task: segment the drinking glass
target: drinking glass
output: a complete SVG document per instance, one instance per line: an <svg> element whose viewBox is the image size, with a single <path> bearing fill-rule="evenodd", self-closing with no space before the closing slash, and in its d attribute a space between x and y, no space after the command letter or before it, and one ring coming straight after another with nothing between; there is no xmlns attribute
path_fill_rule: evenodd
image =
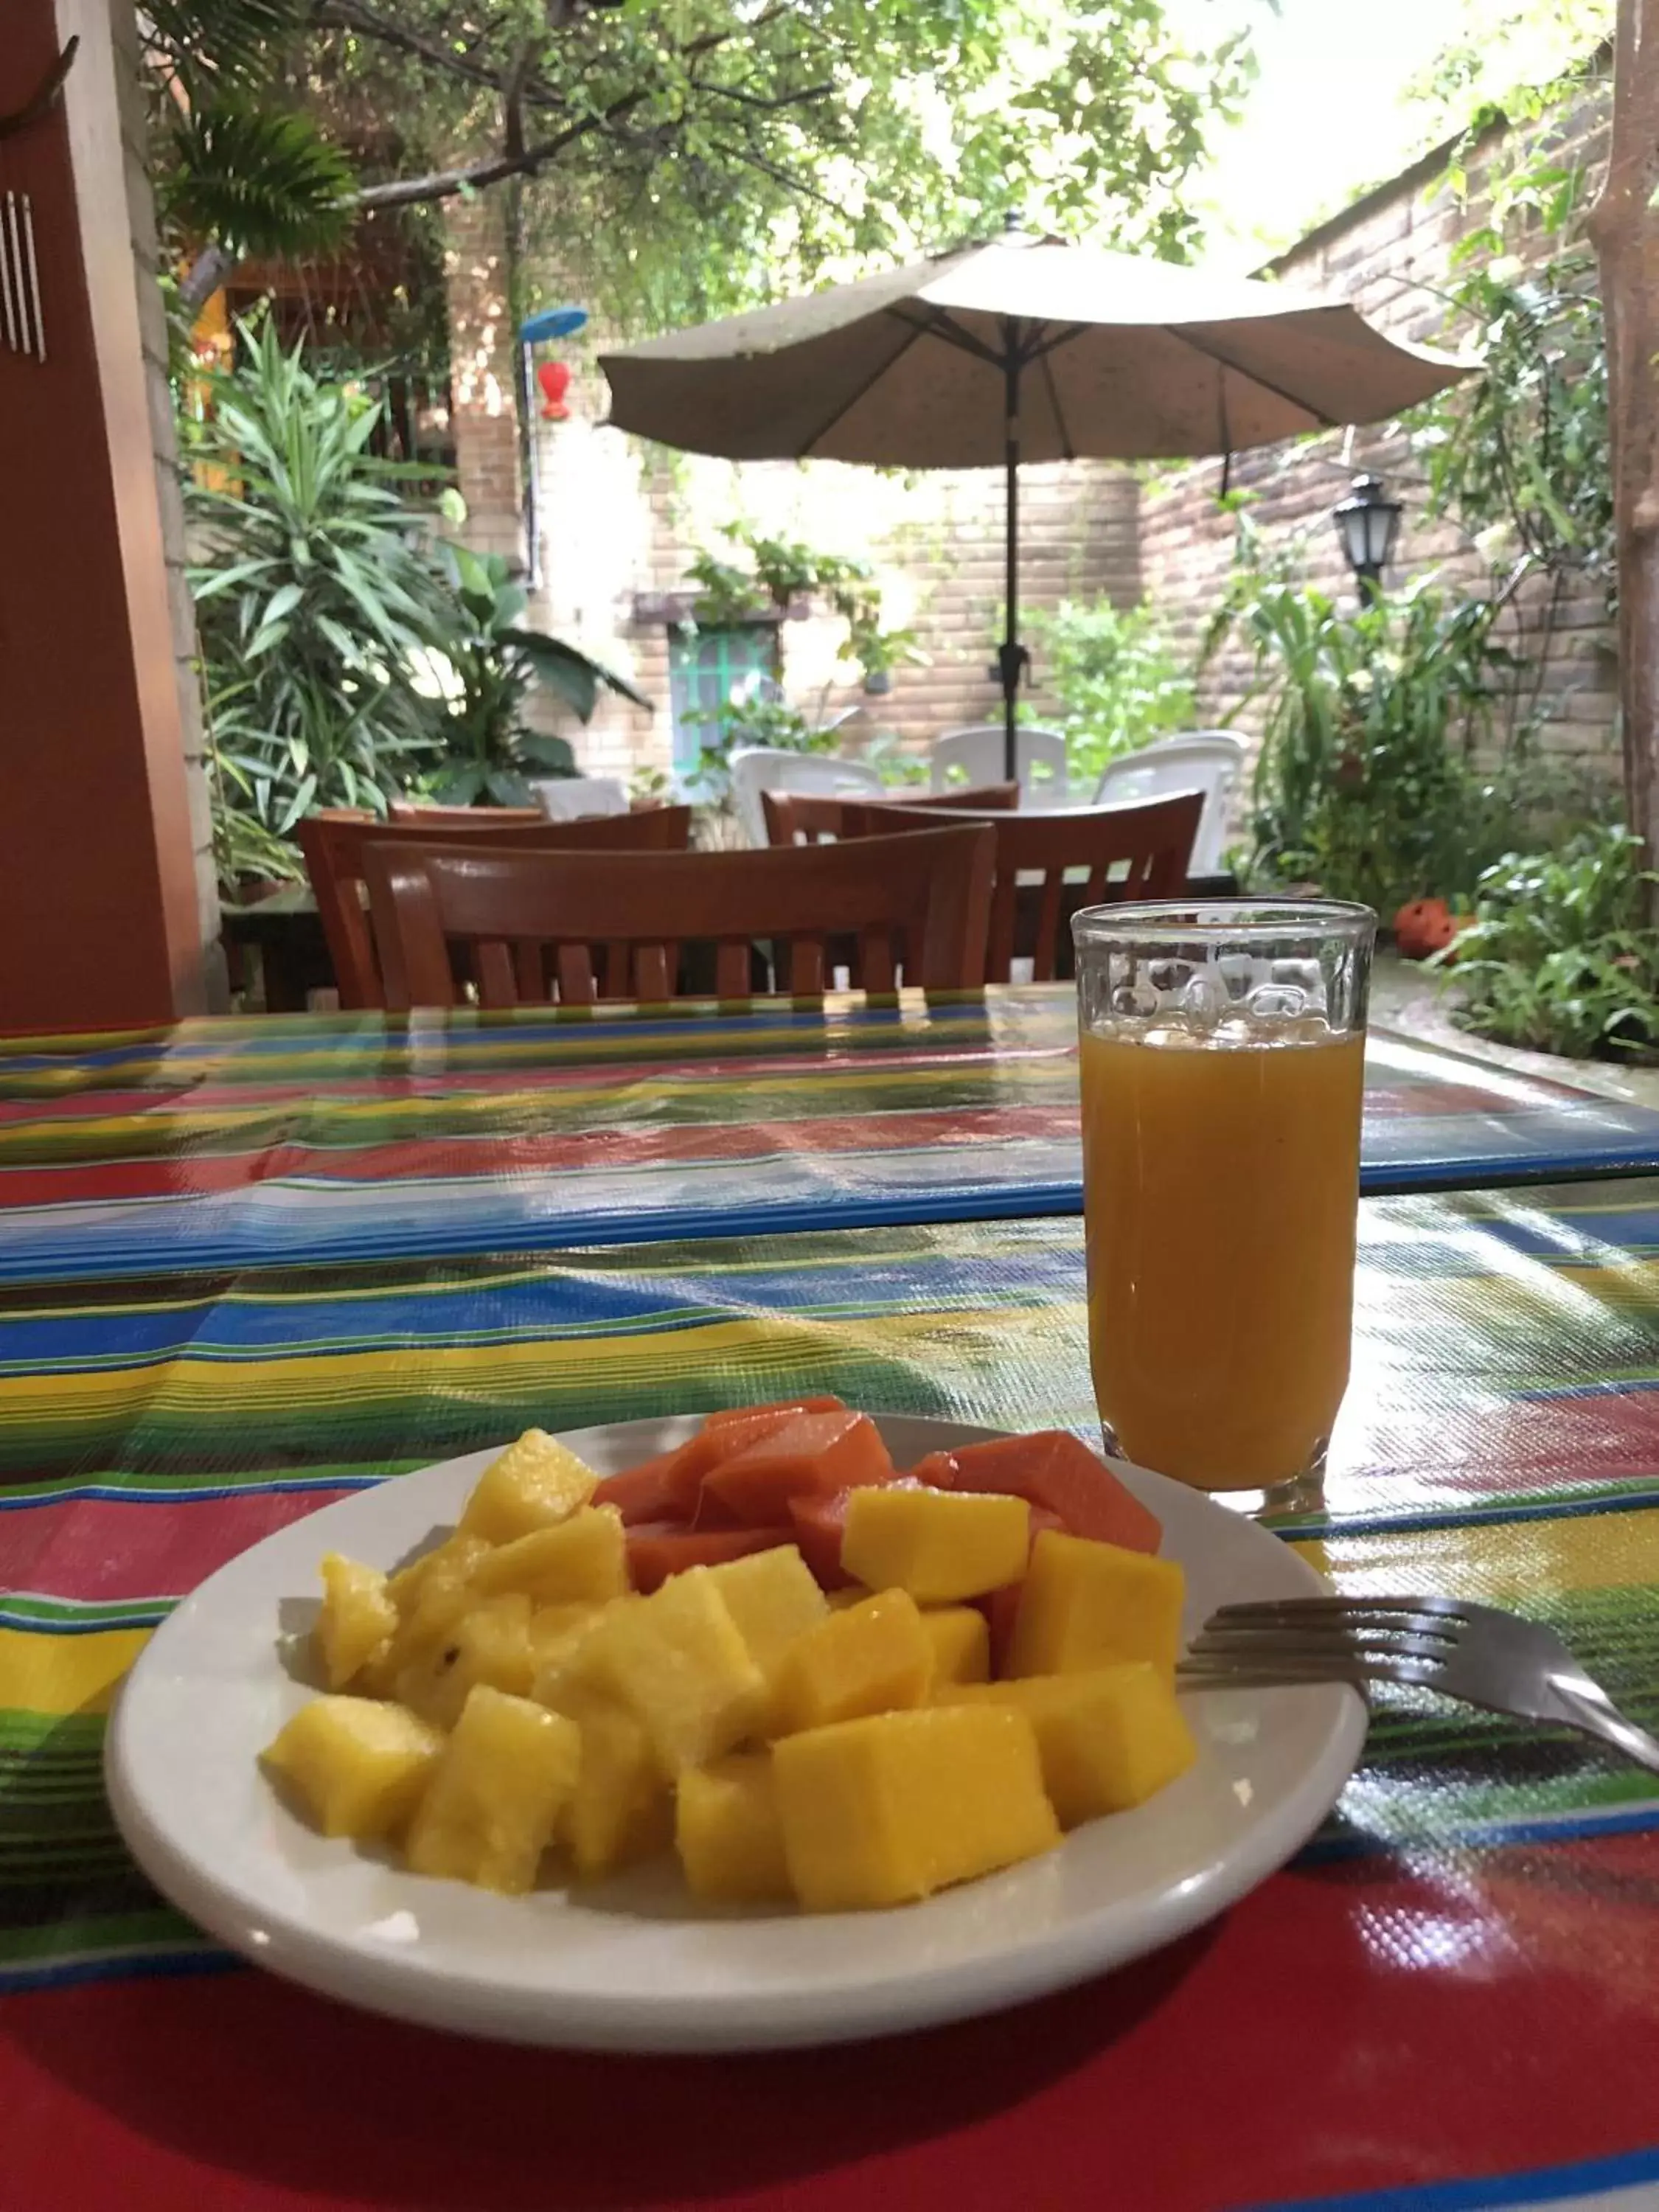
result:
<svg viewBox="0 0 1659 2212"><path fill-rule="evenodd" d="M1075 915L1091 1354L1094 1387L1109 1450L1205 1490L1271 1492L1318 1478L1349 1373L1365 1016L1376 915L1359 905L1262 899L1091 907Z"/></svg>

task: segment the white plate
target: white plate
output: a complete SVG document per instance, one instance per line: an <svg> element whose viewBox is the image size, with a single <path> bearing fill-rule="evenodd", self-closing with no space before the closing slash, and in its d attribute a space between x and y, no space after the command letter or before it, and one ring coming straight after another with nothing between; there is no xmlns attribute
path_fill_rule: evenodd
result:
<svg viewBox="0 0 1659 2212"><path fill-rule="evenodd" d="M1364 1734L1364 1708L1353 1692L1334 1686L1194 1695L1186 1705L1202 1749L1195 1767L1144 1808L1085 1826L1054 1853L915 1905L863 1914L715 1913L692 1904L668 1858L578 1894L552 1888L518 1900L404 1872L343 1842L322 1839L283 1808L255 1764L258 1753L311 1692L283 1671L277 1635L310 1617L318 1559L331 1547L389 1568L449 1522L491 1453L483 1451L385 1483L280 1530L227 1565L179 1607L147 1646L120 1696L106 1741L106 1778L121 1832L144 1872L176 1905L225 1943L275 1972L374 2010L445 2028L529 2044L632 2051L714 2051L837 2042L975 2014L1079 1981L1167 1942L1214 1916L1291 1856L1331 1807L1354 1765ZM1220 1601L1315 1592L1317 1578L1279 1539L1202 1496L1148 1473L1125 1469L1126 1480L1163 1519L1165 1550L1188 1574L1188 1632ZM697 1423L679 1418L570 1432L564 1440L599 1469L616 1471L684 1439ZM930 1419L881 1417L879 1425L898 1465L992 1432Z"/></svg>

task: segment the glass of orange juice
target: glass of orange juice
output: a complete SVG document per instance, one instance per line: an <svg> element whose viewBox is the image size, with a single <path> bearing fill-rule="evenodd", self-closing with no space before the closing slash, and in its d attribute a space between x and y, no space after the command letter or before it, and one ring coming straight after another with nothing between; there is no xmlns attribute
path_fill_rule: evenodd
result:
<svg viewBox="0 0 1659 2212"><path fill-rule="evenodd" d="M1365 1016L1376 915L1358 905L1265 899L1092 907L1075 915L1091 1355L1094 1387L1109 1448L1133 1462L1206 1490L1272 1492L1317 1479L1349 1373Z"/></svg>

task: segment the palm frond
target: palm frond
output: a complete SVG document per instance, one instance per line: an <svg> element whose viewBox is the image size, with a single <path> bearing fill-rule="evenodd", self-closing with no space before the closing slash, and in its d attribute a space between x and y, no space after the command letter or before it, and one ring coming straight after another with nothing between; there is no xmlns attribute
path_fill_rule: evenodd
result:
<svg viewBox="0 0 1659 2212"><path fill-rule="evenodd" d="M273 53L280 52L302 29L308 13L307 0L149 0L142 13L147 20L147 45L189 83L211 79L226 85L267 77Z"/></svg>
<svg viewBox="0 0 1659 2212"><path fill-rule="evenodd" d="M256 106L235 94L203 104L175 125L173 173L166 187L167 213L188 233L215 240L243 256L282 257L321 251L338 242L349 228L353 173L346 161L305 115Z"/></svg>

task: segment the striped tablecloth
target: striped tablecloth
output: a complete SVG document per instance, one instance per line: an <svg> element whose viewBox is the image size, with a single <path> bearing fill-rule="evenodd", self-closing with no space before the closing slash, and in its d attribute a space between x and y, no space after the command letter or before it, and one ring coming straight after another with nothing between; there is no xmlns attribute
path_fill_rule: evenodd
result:
<svg viewBox="0 0 1659 2212"><path fill-rule="evenodd" d="M1126 1972L1012 2015L865 2049L712 2062L565 2057L477 2046L361 2017L228 1963L148 1892L112 1832L97 1779L102 1716L112 1686L167 1605L240 1547L344 1491L513 1433L770 1395L809 1381L869 1406L1008 1425L1090 1424L1079 1224L1049 1218L233 1271L210 1265L0 1289L0 2202L27 2211L382 2205L475 2212L702 2204L761 2212L847 2212L861 2206L1206 2212L1337 2201L1382 2204L1652 2203L1659 2164L1659 1785L1583 1741L1390 1698L1334 1820L1302 1858L1206 1931ZM1516 1605L1559 1624L1632 1714L1659 1723L1659 1178L1373 1201L1364 1205L1356 1379L1335 1447L1326 1511L1287 1532L1346 1588L1443 1589Z"/></svg>
<svg viewBox="0 0 1659 2212"><path fill-rule="evenodd" d="M1080 1203L1073 993L1066 984L868 1008L858 1001L708 1018L713 1008L565 1020L550 1014L301 1018L188 1024L167 1034L15 1043L0 1048L0 1279L136 1273L160 1264L244 1268L323 1259L559 1248L600 1242L1078 1212ZM1659 1169L1659 1113L1377 1033L1370 1049L1363 1183L1373 1194Z"/></svg>

